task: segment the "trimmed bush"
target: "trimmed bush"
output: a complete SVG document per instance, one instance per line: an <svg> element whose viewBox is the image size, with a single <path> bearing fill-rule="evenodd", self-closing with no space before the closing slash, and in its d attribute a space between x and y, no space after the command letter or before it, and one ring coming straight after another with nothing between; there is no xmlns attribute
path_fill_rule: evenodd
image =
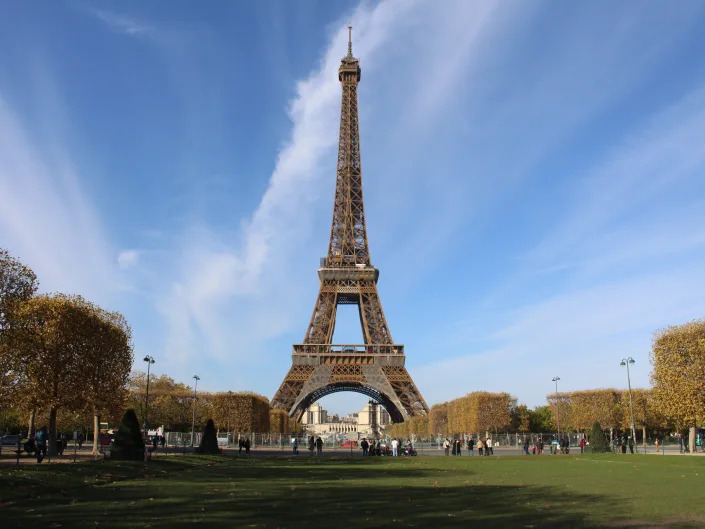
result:
<svg viewBox="0 0 705 529"><path fill-rule="evenodd" d="M594 453L604 453L609 451L609 444L607 440L599 422L594 422L589 438L591 451Z"/></svg>
<svg viewBox="0 0 705 529"><path fill-rule="evenodd" d="M216 454L220 453L217 441L217 435L213 420L209 419L207 423L202 436L200 445L198 449L198 453L205 454Z"/></svg>
<svg viewBox="0 0 705 529"><path fill-rule="evenodd" d="M144 460L145 447L137 418L133 409L128 409L124 415L114 440L113 446L110 452L111 459L130 460Z"/></svg>

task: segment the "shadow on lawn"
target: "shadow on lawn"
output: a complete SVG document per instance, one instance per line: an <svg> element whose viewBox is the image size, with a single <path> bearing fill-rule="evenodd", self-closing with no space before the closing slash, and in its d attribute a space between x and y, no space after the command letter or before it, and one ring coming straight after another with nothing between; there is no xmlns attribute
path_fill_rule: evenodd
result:
<svg viewBox="0 0 705 529"><path fill-rule="evenodd" d="M456 486L439 484L432 468L358 463L335 461L286 462L280 461L255 464L224 462L201 465L167 463L145 467L127 465L94 467L87 484L69 489L60 494L50 489L39 497L0 506L4 527L117 527L180 528L207 524L214 527L346 527L352 524L363 528L402 527L523 527L600 527L587 519L590 512L621 513L618 501L604 496L558 492L555 488L528 486L491 486L473 483ZM610 528L621 527L618 523L609 523Z"/></svg>

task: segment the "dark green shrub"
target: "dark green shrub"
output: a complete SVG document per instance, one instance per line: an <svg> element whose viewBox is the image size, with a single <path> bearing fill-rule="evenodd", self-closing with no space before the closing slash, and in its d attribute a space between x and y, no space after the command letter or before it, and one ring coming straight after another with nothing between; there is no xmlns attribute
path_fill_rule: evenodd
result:
<svg viewBox="0 0 705 529"><path fill-rule="evenodd" d="M130 460L144 460L144 455L145 447L137 418L133 409L128 409L123 417L114 441L110 454L111 459Z"/></svg>
<svg viewBox="0 0 705 529"><path fill-rule="evenodd" d="M600 424L597 421L593 426L590 435L589 439L591 451L594 453L604 453L609 451L609 444L602 429Z"/></svg>
<svg viewBox="0 0 705 529"><path fill-rule="evenodd" d="M217 441L217 435L213 420L209 419L207 423L202 436L200 445L198 449L198 453L205 454L216 454L220 453Z"/></svg>

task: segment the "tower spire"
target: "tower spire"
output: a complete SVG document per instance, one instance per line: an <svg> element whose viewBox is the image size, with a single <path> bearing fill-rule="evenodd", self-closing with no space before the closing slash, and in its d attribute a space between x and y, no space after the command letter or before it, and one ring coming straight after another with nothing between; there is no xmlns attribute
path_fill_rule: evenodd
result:
<svg viewBox="0 0 705 529"><path fill-rule="evenodd" d="M353 57L352 52L352 43L351 38L352 26L350 23L348 26L349 33L348 50L348 57L352 58Z"/></svg>

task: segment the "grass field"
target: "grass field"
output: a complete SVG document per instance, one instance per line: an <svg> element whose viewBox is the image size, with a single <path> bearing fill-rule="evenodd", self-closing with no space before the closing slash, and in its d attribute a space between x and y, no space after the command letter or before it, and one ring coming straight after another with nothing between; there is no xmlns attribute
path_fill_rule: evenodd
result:
<svg viewBox="0 0 705 529"><path fill-rule="evenodd" d="M364 458L255 458L179 456L159 457L148 464L104 461L0 468L0 527L94 527L185 527L198 524L216 527L342 527L559 527L705 527L705 458L680 456L571 455L567 456Z"/></svg>

